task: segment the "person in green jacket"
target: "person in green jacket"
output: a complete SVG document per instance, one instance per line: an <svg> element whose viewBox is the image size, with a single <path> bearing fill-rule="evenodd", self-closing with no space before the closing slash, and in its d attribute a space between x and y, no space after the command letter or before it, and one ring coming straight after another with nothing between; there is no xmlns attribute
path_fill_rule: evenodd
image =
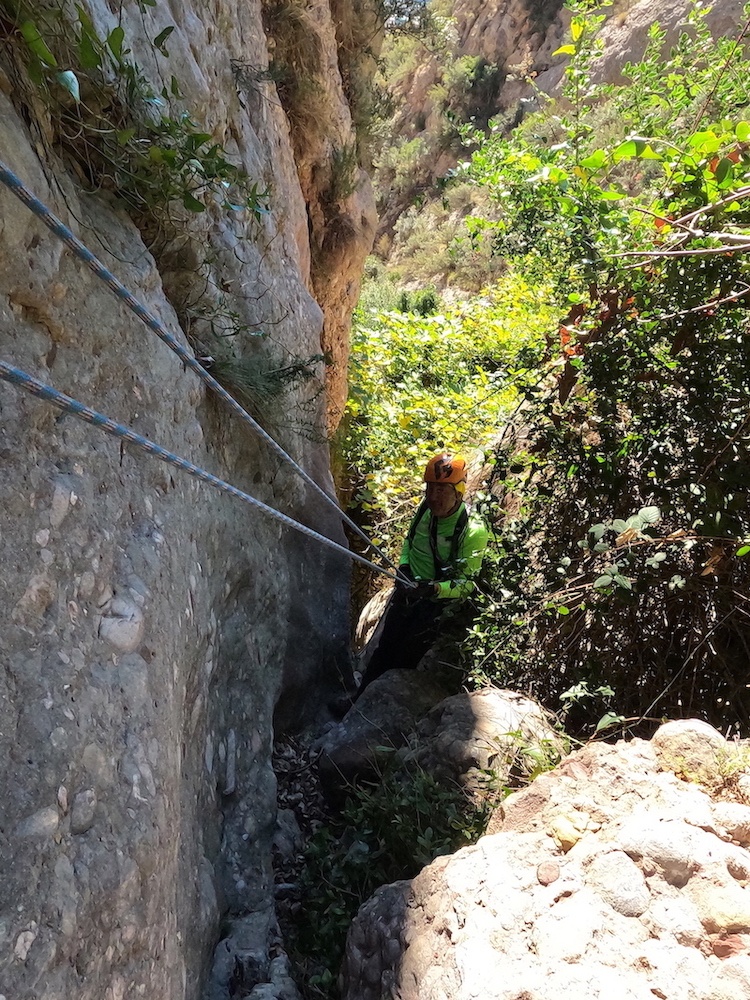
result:
<svg viewBox="0 0 750 1000"><path fill-rule="evenodd" d="M444 453L431 458L425 470L425 496L413 519L402 548L399 571L417 586L398 581L385 612L379 643L365 670L359 692L390 668L414 669L436 639L444 610L470 594L475 588L474 579L480 571L488 539L488 530L482 518L467 509L463 499L466 488L466 461L461 457Z"/></svg>

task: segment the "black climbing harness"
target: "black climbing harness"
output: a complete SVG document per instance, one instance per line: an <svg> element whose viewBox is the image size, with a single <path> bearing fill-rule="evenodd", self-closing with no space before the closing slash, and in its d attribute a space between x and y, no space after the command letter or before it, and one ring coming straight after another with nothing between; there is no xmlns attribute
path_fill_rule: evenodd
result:
<svg viewBox="0 0 750 1000"><path fill-rule="evenodd" d="M451 537L449 555L447 560L442 560L439 555L437 540L438 519L430 513L430 522L428 532L431 550L436 570L435 579L439 581L448 579L452 573L455 573L459 551L469 520L467 508L464 504L457 520ZM426 500L423 499L413 519L406 537L411 547L418 526L429 509Z"/></svg>

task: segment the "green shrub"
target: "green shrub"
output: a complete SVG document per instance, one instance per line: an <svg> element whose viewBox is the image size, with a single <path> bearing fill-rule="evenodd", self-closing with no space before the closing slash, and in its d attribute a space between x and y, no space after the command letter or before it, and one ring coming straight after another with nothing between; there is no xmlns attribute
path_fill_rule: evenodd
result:
<svg viewBox="0 0 750 1000"><path fill-rule="evenodd" d="M643 62L624 68L628 83L595 87L590 76L601 19L587 7L573 11L564 96L547 102L510 135L505 122L467 137L478 146L456 190L475 183L478 194L464 236L453 235L456 266L473 244L504 269L497 286L508 297L503 321L512 338L492 337L490 309L484 316L485 341L472 357L460 307L429 318L359 315L355 332L348 444L358 503L386 543L396 544L413 507L418 470L431 450L488 443L518 408L495 451L493 490L505 512L477 600L481 611L465 650L467 670L478 684L487 680L535 693L546 703L565 709L579 733L619 726L647 728L662 715L696 714L722 727L750 726L750 701L744 680L750 634L746 593L750 592L750 502L746 472L750 459L750 253L750 134L748 58L735 38L712 40L705 23L706 8L696 2L672 51L664 51L664 32L655 24ZM409 282L450 285L450 205L403 215L396 267ZM615 692L609 696L565 698L567 691Z"/></svg>
<svg viewBox="0 0 750 1000"><path fill-rule="evenodd" d="M559 51L571 57L563 101L551 102L512 135L481 138L468 173L494 196L502 212L494 222L477 223L532 286L542 281L554 289L559 320L549 331L547 356L536 372L519 380L524 431L512 433L498 453L496 490L503 491L507 515L474 638L466 665L501 683L538 693L548 703L580 685L616 692L609 715L647 729L646 717L698 715L724 728L750 725L750 701L743 679L750 639L746 601L750 580L750 505L745 471L750 457L750 346L748 312L750 229L750 123L746 119L748 65L734 39L712 40L705 26L705 9L696 3L686 30L670 53L663 53L663 31L655 25L643 63L625 68L629 85L595 88L588 77L598 19L581 11L573 17L571 42ZM581 727L594 727L601 708L583 698L572 713Z"/></svg>
<svg viewBox="0 0 750 1000"><path fill-rule="evenodd" d="M376 257L372 256L367 259L365 265L364 278L358 306L360 313L379 313L397 310L401 294L394 275L387 271L382 263Z"/></svg>
<svg viewBox="0 0 750 1000"><path fill-rule="evenodd" d="M425 317L435 314L438 310L440 305L439 299L434 289L426 289L414 294L412 304L412 310L420 316Z"/></svg>
<svg viewBox="0 0 750 1000"><path fill-rule="evenodd" d="M422 317L414 312L375 312L361 308L355 317L350 370L350 395L341 443L355 490L355 502L381 541L396 549L407 526L426 459L441 447L474 451L488 447L518 398L512 383L522 365L529 364L542 350L541 334L550 321L544 289L532 289L517 277L499 286L485 297L444 308L441 314ZM411 305L409 293L401 293L403 300L396 307Z"/></svg>
<svg viewBox="0 0 750 1000"><path fill-rule="evenodd" d="M210 372L216 379L224 384L256 414L267 417L271 406L281 398L293 386L310 382L317 378L316 369L324 360L324 355L315 355L306 359L291 359L284 363L275 363L266 358L236 358L228 355L213 359L209 366Z"/></svg>
<svg viewBox="0 0 750 1000"><path fill-rule="evenodd" d="M64 3L31 4L28 0L0 0L11 44L20 72L18 99L47 115L48 128L43 130L75 166L75 173L89 188L109 190L123 200L136 220L161 235L179 221L180 211L203 212L213 202L228 211L248 211L258 220L266 210L267 193L230 159L226 150L186 111L180 108L179 82L173 76L157 95L131 57L124 30L119 24L102 38L86 10L77 6L75 16ZM153 40L154 51L168 59L167 43L174 26L166 26Z"/></svg>
<svg viewBox="0 0 750 1000"><path fill-rule="evenodd" d="M416 764L402 765L388 764L378 782L354 787L339 817L319 830L307 847L302 904L305 922L297 930L292 950L309 996L337 997L336 980L344 949L347 930L359 907L381 886L405 878L412 878L435 858L479 839L494 808L506 792L487 775L486 791L477 798L471 798L459 787L436 779Z"/></svg>

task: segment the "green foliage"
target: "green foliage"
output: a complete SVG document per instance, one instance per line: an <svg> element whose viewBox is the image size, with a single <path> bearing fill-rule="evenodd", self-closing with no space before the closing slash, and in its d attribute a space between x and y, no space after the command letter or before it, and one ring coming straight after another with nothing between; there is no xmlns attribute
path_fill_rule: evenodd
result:
<svg viewBox="0 0 750 1000"><path fill-rule="evenodd" d="M382 62L382 76L391 86L395 86L418 67L420 59L421 44L416 38L405 36L398 36L388 40L384 48Z"/></svg>
<svg viewBox="0 0 750 1000"><path fill-rule="evenodd" d="M359 177L358 158L356 144L353 143L333 150L331 157L331 181L327 193L327 197L332 205L345 200L356 191Z"/></svg>
<svg viewBox="0 0 750 1000"><path fill-rule="evenodd" d="M750 438L750 344L747 307L750 288L750 126L746 119L748 64L733 38L712 42L705 26L705 8L696 2L686 30L670 53L663 52L663 32L655 25L643 63L628 67L629 83L605 88L592 86L589 71L596 45L597 18L579 11L572 19L564 98L545 107L508 138L497 131L480 143L466 174L496 199L499 218L475 223L531 285L543 281L554 289L560 323L549 335L546 363L522 383L525 461L518 466L510 440L499 455L496 488L506 490L507 517L500 551L488 567L489 582L469 659L472 671L537 692L546 700L578 684L615 689L618 709L636 720L657 713L698 714L720 725L750 722L750 706L742 677L750 643L747 621L748 564L741 555L750 533L747 467ZM582 710L577 721L592 725L597 718Z"/></svg>
<svg viewBox="0 0 750 1000"><path fill-rule="evenodd" d="M446 170L455 155L465 155L463 125L469 121L475 129L484 129L497 108L499 93L505 77L504 69L479 56L462 54L451 4L438 0L429 0L424 4L429 16L429 30L424 37L386 37L381 65L381 85L391 96L393 110L376 165L375 184L387 242L393 237L392 226L410 206L416 206L418 218L423 208L446 193ZM433 233L431 227L424 226L433 258L442 258L454 235L464 235L462 222L453 219L453 232ZM418 70L420 79L415 90L422 94L421 106L414 110L403 99L409 95ZM457 274L456 286L478 290L482 281L463 287ZM400 246L401 234L395 233L395 246ZM431 279L439 272L433 269L432 274L423 276ZM430 88L424 95L425 80Z"/></svg>
<svg viewBox="0 0 750 1000"><path fill-rule="evenodd" d="M393 182L399 187L406 188L412 181L418 166L429 150L424 139L418 136L410 140L403 140L396 145L385 148L380 155L379 166L380 171L388 171L392 176Z"/></svg>
<svg viewBox="0 0 750 1000"><path fill-rule="evenodd" d="M595 33L602 18L579 14L570 25L575 40L558 51L575 57L566 71L565 100L529 118L523 128L507 139L495 134L487 140L475 136L481 145L468 168L469 176L491 191L504 210L504 219L494 226L498 250L527 270L542 265L558 277L559 287L587 293L590 282L606 280L615 255L624 245L651 250L673 231L669 223L691 209L711 205L740 184L749 160L743 146L746 123L729 118L748 104L747 84L737 86L737 65L722 66L721 57L741 62L741 53L729 38L714 44L704 24L706 8L696 5L691 21L694 33L682 35L675 53L665 62L660 55L664 33L655 25L643 63L623 69L633 77L626 87L592 88L587 72L596 49ZM594 131L597 110L612 137L607 147L601 147ZM722 116L712 124L705 122L711 110ZM687 124L699 113L701 118L700 130ZM675 129L686 129L681 144ZM729 205L721 215L732 215Z"/></svg>
<svg viewBox="0 0 750 1000"><path fill-rule="evenodd" d="M307 846L303 890L304 921L293 944L309 996L336 996L335 983L349 925L359 908L380 886L405 878L412 878L435 858L479 839L494 808L505 793L488 775L483 793L471 799L460 787L435 778L415 763L397 765L389 762L377 782L353 788L339 817L328 826L322 827Z"/></svg>
<svg viewBox="0 0 750 1000"><path fill-rule="evenodd" d="M728 744L727 749L717 753L717 761L718 771L725 787L736 791L742 777L750 771L750 746L746 741L738 742Z"/></svg>
<svg viewBox="0 0 750 1000"><path fill-rule="evenodd" d="M388 271L393 275L412 282L435 283L464 291L478 292L495 282L508 268L502 256L496 253L492 234L488 235L483 222L474 217L480 213L492 213L492 208L479 189L458 181L448 182L439 200L429 200L402 213L395 227L394 246L389 256Z"/></svg>
<svg viewBox="0 0 750 1000"><path fill-rule="evenodd" d="M400 290L393 275L387 271L381 261L376 256L369 256L365 263L363 284L358 305L358 314L362 316L372 313L388 312L396 310L400 299Z"/></svg>
<svg viewBox="0 0 750 1000"><path fill-rule="evenodd" d="M429 5L426 0L376 0L376 6L378 10L379 19L387 30L392 34L401 34L423 36L428 33L431 27L431 17Z"/></svg>
<svg viewBox="0 0 750 1000"><path fill-rule="evenodd" d="M157 95L133 59L121 24L102 38L88 13L78 5L74 14L63 4L34 5L25 0L3 0L0 4L18 57L26 72L27 101L41 101L47 115L53 143L74 163L78 177L91 188L110 190L123 200L136 219L162 230L173 225L181 208L196 214L215 204L230 212L247 211L258 220L266 210L267 193L230 159L226 150L187 111L179 109L180 88L174 75ZM169 24L152 39L153 50L165 59L169 57L167 45L174 26Z"/></svg>
<svg viewBox="0 0 750 1000"><path fill-rule="evenodd" d="M433 315L438 312L440 305L439 297L434 289L426 289L412 293L403 290L399 295L397 307L400 312L405 313L413 313L425 317Z"/></svg>
<svg viewBox="0 0 750 1000"><path fill-rule="evenodd" d="M316 369L324 360L324 355L315 355L307 359L297 359L276 365L267 359L259 359L235 358L228 355L222 358L215 358L210 365L210 372L216 379L224 384L254 412L267 416L269 406L280 399L293 386L309 382L317 377Z"/></svg>
<svg viewBox="0 0 750 1000"><path fill-rule="evenodd" d="M504 74L500 67L490 63L482 57L464 55L452 61L443 69L441 81L429 93L433 103L451 124L455 122L464 123L469 122L476 127L485 128L496 107L500 89L504 80ZM454 126L450 131L452 135L459 136L458 129Z"/></svg>
<svg viewBox="0 0 750 1000"><path fill-rule="evenodd" d="M353 334L350 385L344 444L358 506L375 528L380 541L396 549L411 514L421 471L430 455L442 448L477 450L489 446L498 426L518 400L512 383L526 367L541 356L541 331L549 321L544 289L531 290L521 279L513 279L484 298L446 308L438 316L358 310Z"/></svg>

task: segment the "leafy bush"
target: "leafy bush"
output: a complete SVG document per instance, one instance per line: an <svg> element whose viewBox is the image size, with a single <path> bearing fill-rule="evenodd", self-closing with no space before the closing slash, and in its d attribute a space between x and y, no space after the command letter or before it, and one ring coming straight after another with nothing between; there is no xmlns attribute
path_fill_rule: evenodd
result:
<svg viewBox="0 0 750 1000"><path fill-rule="evenodd" d="M485 793L472 800L460 787L441 782L414 763L400 766L388 765L378 782L353 789L338 819L321 828L307 847L302 901L305 918L293 944L308 996L337 996L336 979L343 954L347 930L359 907L382 885L417 875L422 868L441 855L478 840L504 790L496 787L489 774Z"/></svg>
<svg viewBox="0 0 750 1000"><path fill-rule="evenodd" d="M449 177L440 200L429 200L404 212L395 225L394 246L389 256L388 271L410 282L426 282L466 292L478 292L497 281L507 268L505 260L497 250L491 233L475 222L473 217L492 218L496 214L479 188Z"/></svg>
<svg viewBox="0 0 750 1000"><path fill-rule="evenodd" d="M393 274L387 271L381 261L376 256L369 256L365 263L364 276L358 307L359 315L392 311L397 309L401 292Z"/></svg>
<svg viewBox="0 0 750 1000"><path fill-rule="evenodd" d="M554 288L560 317L543 366L522 384L524 433L509 437L498 458L497 490L503 490L510 513L483 613L476 627L471 667L504 683L538 692L546 701L581 683L615 690L618 712L637 724L646 716L697 714L720 725L750 724L750 704L743 678L750 642L748 619L750 508L746 474L750 436L750 339L748 333L750 222L750 124L744 118L748 75L743 50L730 39L713 43L705 27L705 9L696 3L689 25L670 54L662 54L663 34L656 25L643 64L627 67L628 85L595 89L588 77L599 19L580 12L572 20L565 98L529 118L513 136L482 139L467 173L502 205L500 221L476 222L531 285L543 280ZM579 724L597 722L579 705Z"/></svg>
<svg viewBox="0 0 750 1000"><path fill-rule="evenodd" d="M438 311L440 304L438 296L434 289L426 289L412 293L404 290L399 294L397 306L399 311L403 313L413 313L425 317L435 314Z"/></svg>
<svg viewBox="0 0 750 1000"><path fill-rule="evenodd" d="M40 5L24 0L0 0L4 33L18 62L20 98L37 110L42 107L47 117L46 135L75 166L76 175L91 188L110 190L125 202L135 219L159 233L174 223L177 211L202 212L213 202L228 211L249 211L257 220L266 209L267 193L230 159L226 150L186 110L177 108L181 94L175 76L156 94L131 56L121 24L101 38L90 16L79 5L74 16L62 2ZM154 51L168 59L167 43L174 26L167 26L152 40ZM140 0L144 6L155 6L155 0Z"/></svg>
<svg viewBox="0 0 750 1000"><path fill-rule="evenodd" d="M449 115L451 120L461 123L470 121L477 127L485 127L496 108L500 89L504 80L504 74L498 66L489 63L482 57L464 55L453 61L443 70L441 83L434 88L430 95L443 114Z"/></svg>
<svg viewBox="0 0 750 1000"><path fill-rule="evenodd" d="M418 136L410 140L403 140L397 145L385 148L381 153L378 166L380 171L388 172L392 177L393 183L400 188L405 188L414 182L418 167L428 152L428 148L423 138Z"/></svg>
<svg viewBox="0 0 750 1000"><path fill-rule="evenodd" d="M442 448L477 450L488 446L518 399L513 383L523 368L535 362L542 352L541 330L550 322L543 289L532 289L518 277L502 285L482 299L445 308L442 314L423 317L413 313L358 311L353 332L349 400L342 447L346 455L357 506L376 531L379 541L395 549L399 544L414 508L421 472L429 455Z"/></svg>
<svg viewBox="0 0 750 1000"><path fill-rule="evenodd" d="M307 359L294 359L275 363L268 359L240 359L229 356L214 359L210 366L210 372L216 379L224 384L255 413L268 417L270 406L281 398L292 387L317 379L316 370L325 359L324 355L315 355Z"/></svg>

